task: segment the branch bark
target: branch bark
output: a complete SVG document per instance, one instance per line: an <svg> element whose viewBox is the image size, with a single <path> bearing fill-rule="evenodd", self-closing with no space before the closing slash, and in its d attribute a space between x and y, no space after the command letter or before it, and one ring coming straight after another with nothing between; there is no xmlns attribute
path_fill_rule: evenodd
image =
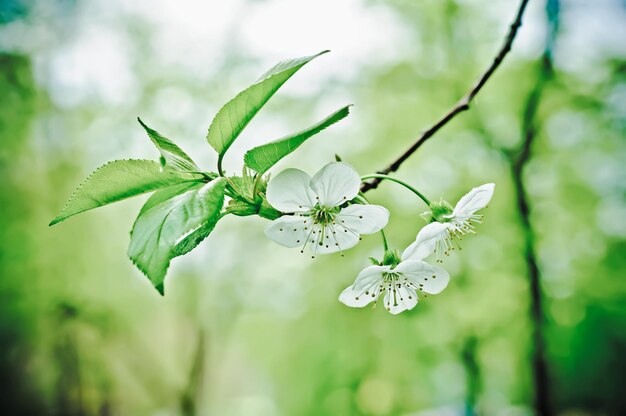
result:
<svg viewBox="0 0 626 416"><path fill-rule="evenodd" d="M423 144L439 130L459 114L469 109L473 100L496 71L510 51L518 31L522 24L522 19L529 0L521 0L518 9L516 16L511 24L508 32L503 44L489 67L482 74L469 92L456 103L444 116L428 129L420 135L413 145L388 166L377 173L386 174L397 171L403 162L407 160ZM377 178L369 182L364 183L361 188L361 192L366 192L377 187L383 179Z"/></svg>

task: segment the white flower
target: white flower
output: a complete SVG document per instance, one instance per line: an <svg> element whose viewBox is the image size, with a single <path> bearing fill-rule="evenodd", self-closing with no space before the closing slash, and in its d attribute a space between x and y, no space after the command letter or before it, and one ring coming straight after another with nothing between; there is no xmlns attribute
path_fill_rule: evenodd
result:
<svg viewBox="0 0 626 416"><path fill-rule="evenodd" d="M495 184L489 183L473 189L459 200L452 211L446 203L433 204L428 215L434 221L422 228L418 234L415 241L403 252L403 258L422 258L420 252L424 247L433 245L438 261L441 261L442 255L448 255L450 251L454 250L453 239L462 237L467 234L475 234L475 228L474 223L481 223L483 216L474 213L479 210L486 207L494 193Z"/></svg>
<svg viewBox="0 0 626 416"><path fill-rule="evenodd" d="M386 226L389 218L389 211L382 206L353 204L348 206L343 206L357 196L361 182L359 175L351 166L342 162L335 162L327 165L311 178L303 171L296 169L286 169L269 182L266 194L268 202L279 211L293 214L280 217L268 225L265 230L266 236L277 243L289 247L302 247L302 252L308 244L314 255L332 253L348 249L356 245L360 239L360 234L371 234L379 231Z"/></svg>
<svg viewBox="0 0 626 416"><path fill-rule="evenodd" d="M426 263L422 259L432 253L434 247L428 240L420 245L416 251L424 256L418 259L408 259L403 256L401 261L394 267L390 265L377 265L368 267L360 272L353 285L345 289L339 296L339 300L346 305L352 307L363 307L377 300L382 292L386 292L383 302L384 306L390 313L395 314L414 308L418 302L418 292L429 294L438 294L447 287L450 277L447 271L440 267Z"/></svg>

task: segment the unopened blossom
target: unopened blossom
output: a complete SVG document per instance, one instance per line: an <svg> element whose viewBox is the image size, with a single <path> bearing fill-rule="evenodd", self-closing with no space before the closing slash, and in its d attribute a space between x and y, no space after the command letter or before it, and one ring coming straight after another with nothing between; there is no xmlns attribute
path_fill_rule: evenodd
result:
<svg viewBox="0 0 626 416"><path fill-rule="evenodd" d="M266 194L268 202L276 209L286 214L275 220L266 227L265 233L268 238L286 247L301 247L302 253L307 245L314 255L332 253L349 249L359 242L361 234L371 234L379 231L386 226L389 218L389 212L385 207L374 205L348 204L357 196L361 182L359 175L350 165L342 162L334 162L326 165L312 178L303 171L296 169L286 169L271 180L268 185Z"/></svg>
<svg viewBox="0 0 626 416"><path fill-rule="evenodd" d="M475 213L479 210L485 208L493 196L495 184L488 183L473 189L461 198L453 209L444 201L437 203L431 204L431 210L423 214L431 222L420 230L414 243L409 246L403 253L403 258L415 258L420 256L419 249L426 242L433 245L437 260L441 261L443 255L448 255L450 251L454 249L455 238L460 240L465 234L475 234L475 224L482 223L483 216Z"/></svg>
<svg viewBox="0 0 626 416"><path fill-rule="evenodd" d="M438 294L446 288L450 279L448 272L441 267L427 263L423 259L432 253L434 247L431 241L424 241L416 250L414 257L423 257L410 259L403 256L400 261L393 253L387 253L383 262L391 264L374 265L366 268L359 273L353 285L345 289L339 296L339 300L346 305L352 307L363 307L377 300L380 295L385 292L383 303L385 308L392 314L398 314L404 311L413 309L419 301L419 294Z"/></svg>

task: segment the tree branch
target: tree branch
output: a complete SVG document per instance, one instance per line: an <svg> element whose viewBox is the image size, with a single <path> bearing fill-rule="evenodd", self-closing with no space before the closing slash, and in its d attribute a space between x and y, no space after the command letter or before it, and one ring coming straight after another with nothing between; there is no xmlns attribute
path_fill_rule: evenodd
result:
<svg viewBox="0 0 626 416"><path fill-rule="evenodd" d="M387 174L397 171L403 162L407 160L415 151L439 130L459 114L469 109L471 103L475 97L481 90L497 69L510 51L515 38L522 23L522 19L529 0L521 0L515 18L511 24L504 42L502 46L489 67L479 78L471 90L463 97L443 117L421 135L411 147L387 167L379 171L380 174ZM361 188L361 192L366 192L377 187L383 179L377 178L369 182L364 183Z"/></svg>

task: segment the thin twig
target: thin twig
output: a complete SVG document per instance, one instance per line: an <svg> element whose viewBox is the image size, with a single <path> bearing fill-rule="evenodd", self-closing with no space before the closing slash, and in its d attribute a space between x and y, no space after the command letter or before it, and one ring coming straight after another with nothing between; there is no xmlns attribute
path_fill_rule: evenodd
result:
<svg viewBox="0 0 626 416"><path fill-rule="evenodd" d="M508 33L502 46L489 67L479 78L471 90L463 97L462 97L452 109L418 138L414 144L391 164L376 173L387 174L397 171L401 164L405 161L425 142L444 126L459 114L469 109L471 103L500 65L506 56L510 51L515 38L522 23L522 19L529 0L521 0L514 20L510 26ZM366 192L377 187L383 179L377 178L369 182L364 183L361 188L361 192Z"/></svg>

